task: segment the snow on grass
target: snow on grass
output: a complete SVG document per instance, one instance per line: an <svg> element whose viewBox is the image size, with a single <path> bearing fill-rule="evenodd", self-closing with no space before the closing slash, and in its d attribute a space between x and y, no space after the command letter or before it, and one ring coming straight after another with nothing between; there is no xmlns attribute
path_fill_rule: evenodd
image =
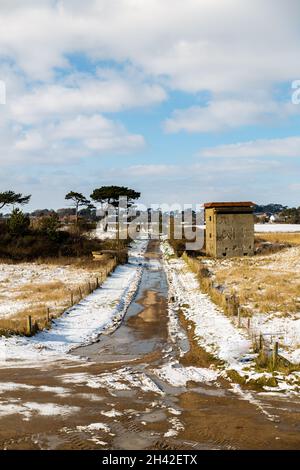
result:
<svg viewBox="0 0 300 470"><path fill-rule="evenodd" d="M206 294L203 294L200 290L198 281L196 277L187 267L185 262L181 259L173 258L168 243L164 242L161 246L165 261L164 265L168 279L170 294L176 299L175 305L182 310L187 319L192 320L195 325L195 333L201 346L206 350L231 365L238 363L251 347L251 342L243 334L243 333L234 327L229 318L225 317L221 310L216 307Z"/></svg>
<svg viewBox="0 0 300 470"><path fill-rule="evenodd" d="M162 366L161 368L152 371L161 379L166 381L173 386L177 387L186 386L187 382L190 381L206 383L210 383L216 380L218 376L218 372L214 370L210 369L193 367L194 366L187 367L183 367L177 362L171 362Z"/></svg>
<svg viewBox="0 0 300 470"><path fill-rule="evenodd" d="M255 224L255 232L259 233L272 232L300 232L300 224L287 224L271 223L267 223L265 224Z"/></svg>
<svg viewBox="0 0 300 470"><path fill-rule="evenodd" d="M221 310L209 299L208 295L202 293L197 278L189 269L184 261L175 257L169 245L165 242L161 245L165 261L164 265L169 283L170 296L176 300L173 302L174 310L181 310L186 317L194 322L196 339L201 347L223 361L225 370L223 374L228 380L230 376L229 370L234 370L248 383L262 383L266 382L266 386L262 385L263 390L268 390L267 379L275 379L278 385L271 390L284 392L288 395L299 395L300 390L299 383L300 374L296 372L284 375L275 370L274 374L266 372L257 372L255 368L255 354L251 353L252 345L246 329L240 328L233 324L230 318L225 316ZM294 349L284 351L280 348L279 353L290 359L298 359L298 347L296 347L298 339L298 319L289 319L294 325L294 336L289 334L290 343ZM260 326L261 332L267 332L269 328L275 336L276 330L284 328L289 320L285 317L279 318L277 324L273 321L277 318L275 314L270 320L269 326L267 322ZM255 399L250 394L243 399ZM289 332L293 331L289 326ZM255 324L253 320L253 328Z"/></svg>
<svg viewBox="0 0 300 470"><path fill-rule="evenodd" d="M279 354L287 359L294 364L300 364L300 312L295 314L284 316L281 311L277 313L265 314L257 314L253 315L252 320L253 325L252 329L257 335L262 334L273 341L279 341L280 346L279 350Z"/></svg>
<svg viewBox="0 0 300 470"><path fill-rule="evenodd" d="M127 264L118 266L114 272L106 279L102 286L76 305L65 312L60 318L53 321L51 329L43 331L30 338L18 337L0 338L0 360L27 360L31 361L48 360L52 356L63 355L78 346L90 343L96 340L101 332L109 328L114 328L120 322L136 292L142 275L144 253L148 245L148 240L138 240L132 243L132 247L129 252L129 260Z"/></svg>
<svg viewBox="0 0 300 470"><path fill-rule="evenodd" d="M97 277L97 270L87 269L68 265L62 266L57 266L49 264L29 263L8 264L0 263L0 318L7 318L14 316L18 313L32 307L35 304L39 305L41 302L40 297L42 296L42 302L46 305L59 307L64 305L65 297L52 299L51 294L59 289L63 295L63 290L72 289L87 283L93 275ZM48 289L43 298L43 286ZM52 284L54 280L56 285ZM33 291L29 292L32 287ZM48 296L49 302L46 301Z"/></svg>
<svg viewBox="0 0 300 470"><path fill-rule="evenodd" d="M243 309L247 309L251 317L251 330L254 335L265 334L269 339L278 340L280 345L280 354L284 356L294 364L300 364L300 246L294 246L269 255L261 255L248 258L214 259L203 260L203 264L207 265L214 281L223 287L228 294L234 290L239 298Z"/></svg>

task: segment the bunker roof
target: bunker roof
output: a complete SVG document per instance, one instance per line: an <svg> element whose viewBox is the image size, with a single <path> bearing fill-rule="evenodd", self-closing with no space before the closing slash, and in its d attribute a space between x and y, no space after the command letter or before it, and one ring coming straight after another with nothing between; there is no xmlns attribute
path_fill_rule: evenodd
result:
<svg viewBox="0 0 300 470"><path fill-rule="evenodd" d="M240 202L215 202L205 203L204 205L205 209L212 208L218 208L237 207L253 207L256 205L252 202L248 201L244 201Z"/></svg>

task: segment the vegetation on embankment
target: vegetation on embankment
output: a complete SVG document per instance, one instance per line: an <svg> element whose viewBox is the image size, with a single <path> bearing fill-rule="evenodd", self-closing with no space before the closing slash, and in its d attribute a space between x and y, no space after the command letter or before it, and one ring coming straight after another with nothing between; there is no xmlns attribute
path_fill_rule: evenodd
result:
<svg viewBox="0 0 300 470"><path fill-rule="evenodd" d="M228 371L228 377L235 382L259 389L266 387L275 387L287 389L300 386L298 375L300 368L297 335L299 336L295 320L298 320L300 279L299 274L300 247L296 245L290 246L277 234L278 242L284 246L269 255L226 259L227 260L191 256L185 252L181 256L189 268L197 277L201 291L209 295L210 299L228 315L235 326L242 328L252 341L254 354L247 360L242 368L243 373L239 374L236 370ZM174 250L179 247L178 241L169 241Z"/></svg>
<svg viewBox="0 0 300 470"><path fill-rule="evenodd" d="M10 275L15 273L15 278L0 280L0 294L1 302L5 304L12 313L3 314L0 318L0 335L20 334L29 336L39 331L50 327L53 319L57 318L73 305L77 303L102 284L110 273L114 270L118 263L117 258L110 255L104 255L101 261L77 260L67 261L51 259L51 263L29 264L25 263L8 265ZM2 265L1 275L5 274L5 265ZM22 278L25 274L26 283ZM50 281L52 275L55 280Z"/></svg>
<svg viewBox="0 0 300 470"><path fill-rule="evenodd" d="M89 240L79 231L72 233L60 230L60 224L57 218L53 215L41 218L38 225L32 227L28 218L20 211L15 210L13 213L9 222L0 224L0 259L20 261L30 261L38 259L61 257L67 257L90 256L93 250L101 249L101 242L97 240Z"/></svg>

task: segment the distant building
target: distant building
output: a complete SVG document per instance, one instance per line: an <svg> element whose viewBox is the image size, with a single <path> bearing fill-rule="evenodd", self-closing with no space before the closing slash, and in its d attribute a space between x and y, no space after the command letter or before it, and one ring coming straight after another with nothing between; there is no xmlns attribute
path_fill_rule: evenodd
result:
<svg viewBox="0 0 300 470"><path fill-rule="evenodd" d="M253 214L254 206L253 202L213 202L205 204L206 238L206 255L219 258L223 257L246 256L254 255L254 218Z"/></svg>

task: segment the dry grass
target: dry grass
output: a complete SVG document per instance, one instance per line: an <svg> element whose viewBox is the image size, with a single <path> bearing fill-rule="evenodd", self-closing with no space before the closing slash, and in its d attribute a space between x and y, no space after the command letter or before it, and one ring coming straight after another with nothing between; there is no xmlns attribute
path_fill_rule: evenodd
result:
<svg viewBox="0 0 300 470"><path fill-rule="evenodd" d="M287 248L269 256L258 256L243 258L234 258L226 260L204 260L204 266L209 267L210 277L210 283L218 290L222 290L223 296L235 294L238 300L239 305L244 315L250 316L254 313L266 313L279 312L283 315L293 314L299 311L300 307L300 247L296 246L295 247ZM216 303L221 306L221 300L216 299Z"/></svg>
<svg viewBox="0 0 300 470"><path fill-rule="evenodd" d="M196 274L199 281L200 287L202 291L210 296L211 300L223 310L226 314L231 315L236 315L238 306L235 295L231 292L226 293L216 287L214 282L212 278L210 277L209 272L201 260L195 258L191 258L184 254L183 258L186 262L191 270Z"/></svg>
<svg viewBox="0 0 300 470"><path fill-rule="evenodd" d="M26 284L22 286L15 289L17 294L15 297L15 300L29 300L34 303L44 302L53 301L51 302L61 301L66 298L69 291L65 284L60 281L55 281L48 283L38 283L34 284L32 283Z"/></svg>
<svg viewBox="0 0 300 470"><path fill-rule="evenodd" d="M255 238L258 240L268 241L269 242L277 244L285 244L296 245L300 245L300 233L284 233L280 232L276 233L268 232L270 233L264 233L256 234Z"/></svg>
<svg viewBox="0 0 300 470"><path fill-rule="evenodd" d="M264 313L274 312L279 311L287 314L297 312L300 307L300 301L298 300L300 289L300 276L295 276L295 274L270 271L262 267L248 266L238 262L238 266L231 266L226 269L215 269L214 281L218 284L224 286L227 291L236 291L240 304L246 306L250 304L254 310Z"/></svg>
<svg viewBox="0 0 300 470"><path fill-rule="evenodd" d="M42 282L34 281L15 287L10 288L10 294L17 306L18 301L25 303L26 307L7 317L0 318L0 334L8 335L13 334L30 335L51 325L51 320L60 316L63 312L89 294L99 286L116 267L116 260L106 256L106 259L99 262L93 262L83 263L82 261L70 262L76 273L76 267L86 268L88 281L79 284L74 282L73 288L61 281ZM30 332L28 321L30 315L32 327ZM2 283L8 284L7 290L9 285L6 278ZM5 296L1 295L5 300Z"/></svg>
<svg viewBox="0 0 300 470"><path fill-rule="evenodd" d="M300 310L300 248L290 248L269 256L262 256L243 258L234 258L226 260L196 259L183 255L190 268L197 274L202 291L209 294L212 300L229 315L236 315L238 306L243 316L250 316L254 313L265 313L280 312L284 315L294 314Z"/></svg>

